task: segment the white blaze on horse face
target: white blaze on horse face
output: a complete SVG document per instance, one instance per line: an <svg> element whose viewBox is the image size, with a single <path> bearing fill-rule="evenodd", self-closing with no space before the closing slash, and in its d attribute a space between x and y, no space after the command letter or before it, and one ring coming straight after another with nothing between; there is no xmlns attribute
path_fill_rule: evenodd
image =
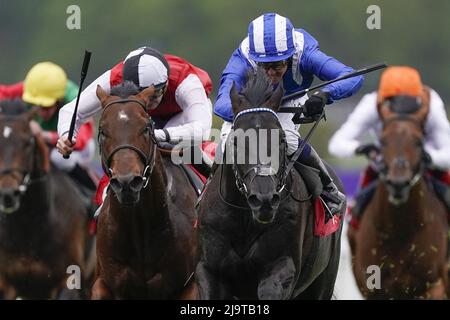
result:
<svg viewBox="0 0 450 320"><path fill-rule="evenodd" d="M120 111L119 111L118 115L119 121L129 121L129 118L127 114L122 110Z"/></svg>
<svg viewBox="0 0 450 320"><path fill-rule="evenodd" d="M10 127L6 126L5 125L3 132L3 134L4 138L8 138L12 132L12 129Z"/></svg>

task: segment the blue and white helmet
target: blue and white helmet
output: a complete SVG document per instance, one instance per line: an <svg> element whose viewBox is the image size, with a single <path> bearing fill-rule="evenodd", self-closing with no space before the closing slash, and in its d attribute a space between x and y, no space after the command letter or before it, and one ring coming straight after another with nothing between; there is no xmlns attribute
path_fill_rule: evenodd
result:
<svg viewBox="0 0 450 320"><path fill-rule="evenodd" d="M284 60L294 55L296 50L294 42L294 27L288 18L279 15L275 13L267 13L260 16L251 22L248 29L249 43L249 57L256 62L272 62Z"/></svg>

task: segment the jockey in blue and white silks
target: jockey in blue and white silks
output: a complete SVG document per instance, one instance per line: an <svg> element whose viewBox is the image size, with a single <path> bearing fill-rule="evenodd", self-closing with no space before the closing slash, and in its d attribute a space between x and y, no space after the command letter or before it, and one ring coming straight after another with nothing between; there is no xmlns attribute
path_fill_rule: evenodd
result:
<svg viewBox="0 0 450 320"><path fill-rule="evenodd" d="M225 120L222 129L222 151L230 131L233 117L230 95L230 90L234 82L238 91L245 85L246 74L249 69L264 68L275 87L282 81L286 95L311 87L315 75L321 80L332 80L355 70L320 51L318 41L303 29L295 29L289 19L274 13L268 13L262 15L251 22L248 29L248 35L233 53L222 75L219 91L214 108L214 113ZM325 104L330 104L335 100L341 99L350 96L359 90L363 82L363 77L359 76L331 84L320 90L314 91L309 97L304 96L294 101L288 101L284 106L296 106L299 102L304 103L308 116L314 116L321 113ZM346 197L338 191L321 160L315 151L307 145L302 154L302 162L320 170L322 182L327 192L322 195L324 200L331 199L327 204L331 212L336 213L341 209ZM292 121L293 114L282 113L278 115L288 143L288 154L293 154L298 148L300 136L298 130L300 126Z"/></svg>

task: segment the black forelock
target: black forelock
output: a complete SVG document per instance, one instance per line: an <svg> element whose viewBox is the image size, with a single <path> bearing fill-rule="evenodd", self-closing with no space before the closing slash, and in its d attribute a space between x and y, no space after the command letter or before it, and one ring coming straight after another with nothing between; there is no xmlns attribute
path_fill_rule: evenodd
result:
<svg viewBox="0 0 450 320"><path fill-rule="evenodd" d="M135 95L139 93L139 88L131 81L125 81L115 86L111 89L110 95L117 96L124 99L132 95Z"/></svg>
<svg viewBox="0 0 450 320"><path fill-rule="evenodd" d="M274 92L274 87L268 76L266 74L264 70L257 68L256 72L252 70L248 70L246 78L247 78L246 84L240 93L249 103L251 107L261 107L267 101L268 101Z"/></svg>

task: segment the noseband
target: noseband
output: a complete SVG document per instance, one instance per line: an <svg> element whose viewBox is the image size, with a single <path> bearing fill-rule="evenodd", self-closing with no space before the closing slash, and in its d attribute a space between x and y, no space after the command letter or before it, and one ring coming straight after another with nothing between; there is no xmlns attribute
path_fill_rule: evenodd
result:
<svg viewBox="0 0 450 320"><path fill-rule="evenodd" d="M153 141L153 146L149 153L145 154L142 150L135 146L131 144L123 144L118 146L114 148L106 159L102 156L102 164L105 170L106 175L110 178L112 177L112 170L110 166L112 158L117 151L124 149L128 149L132 150L138 154L140 158L144 165L144 169L141 177L144 182L143 188L146 188L150 179L154 166L156 159L156 151L157 143L156 139L154 135L154 124L150 117L147 125L150 139ZM135 99L119 99L110 102L104 106L102 116L110 106L114 104L132 102L136 103L143 108L147 115L146 107L142 101ZM101 131L99 131L98 138L100 153L102 154L101 149L102 151L100 137Z"/></svg>

